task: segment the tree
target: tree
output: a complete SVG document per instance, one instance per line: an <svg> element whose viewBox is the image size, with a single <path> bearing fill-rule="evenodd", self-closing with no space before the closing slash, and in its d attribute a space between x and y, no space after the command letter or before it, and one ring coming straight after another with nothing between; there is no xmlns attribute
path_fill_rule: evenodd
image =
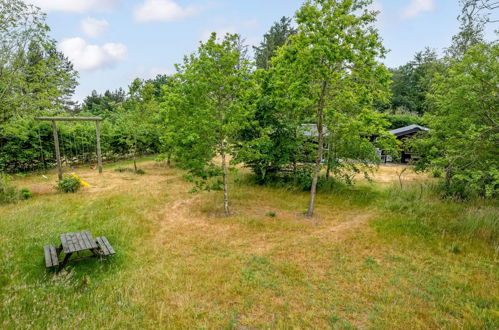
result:
<svg viewBox="0 0 499 330"><path fill-rule="evenodd" d="M95 116L99 116L105 119L109 119L114 120L116 116L121 104L127 100L127 96L125 91L121 88L114 91L107 90L102 94L97 93L97 91L93 90L90 95L85 98L79 110L84 113L89 113Z"/></svg>
<svg viewBox="0 0 499 330"><path fill-rule="evenodd" d="M444 64L438 58L437 51L427 48L423 51L416 53L413 59L406 64L396 69L391 70L393 82L391 86L392 95L391 102L392 111L404 110L410 113L421 115L426 111L426 95L429 90L429 86L432 78L435 73L443 70Z"/></svg>
<svg viewBox="0 0 499 330"><path fill-rule="evenodd" d="M496 196L499 189L499 169L496 164L499 157L497 145L499 134L498 122L499 94L499 65L497 59L499 55L499 45L496 43L491 45L483 44L474 45L464 56L461 60L451 59L449 70L444 74L437 74L432 84L430 93L428 97L431 104L431 111L425 115L425 121L430 125L431 131L416 144L419 153L422 157L418 164L420 168L425 169L436 167L444 168L446 173L445 182L445 188L448 194L456 194L462 197L470 193L476 193L483 196Z"/></svg>
<svg viewBox="0 0 499 330"><path fill-rule="evenodd" d="M169 123L175 125L176 156L184 167L190 170L191 174L202 179L198 183L198 188L209 189L217 189L222 185L224 193L224 215L230 215L229 200L229 164L228 155L234 154L234 146L239 130L247 125L252 116L252 111L247 102L247 95L252 90L251 69L249 62L242 58L239 35L227 34L221 41L217 41L217 36L214 32L208 41L200 44L197 52L185 58L183 64L177 66L178 73L174 76L175 82L166 97L166 101L163 107L168 114ZM213 184L208 182L210 178L222 176L222 181L217 181ZM221 156L221 166L217 165L214 161L215 156Z"/></svg>
<svg viewBox="0 0 499 330"><path fill-rule="evenodd" d="M0 0L0 123L4 122L14 114L31 113L48 108L53 109L62 109L68 105L68 98L74 91L77 75L69 61L61 53L56 50L55 41L48 36L50 29L45 22L46 16L36 7L26 4L20 0Z"/></svg>
<svg viewBox="0 0 499 330"><path fill-rule="evenodd" d="M342 124L351 127L348 133L362 135L362 141L372 138L368 134L375 133L380 126L380 121L375 120L373 105L375 99L386 100L389 76L385 67L378 63L377 59L383 56L385 52L377 32L372 26L376 13L365 8L371 1L357 0L334 1L330 0L308 0L297 13L298 33L290 38L290 42L280 49L273 65L280 80L275 82L280 86L276 89L280 94L281 103L278 107L284 111L294 111L303 113L303 117L313 120L317 127L317 143L307 216L313 216L319 174L321 170L324 156L325 128L330 132L336 131ZM367 129L366 123L371 123L374 129L356 130L360 125ZM371 156L376 152L372 147ZM365 120L358 120L362 117L369 118Z"/></svg>
<svg viewBox="0 0 499 330"><path fill-rule="evenodd" d="M134 168L136 172L138 171L136 160L139 151L157 152L160 150L147 150L149 146L154 146L154 141L159 141L159 102L155 95L155 86L150 82L145 82L137 78L134 79L129 87L129 98L124 102L118 104L116 112L116 134L120 143L124 145L126 149L132 153Z"/></svg>
<svg viewBox="0 0 499 330"><path fill-rule="evenodd" d="M255 60L257 68L262 69L268 69L270 65L272 56L274 57L277 49L282 46L286 43L290 36L296 33L296 29L292 25L292 20L286 17L282 17L279 22L275 22L268 32L264 35L264 39L258 47L253 47L255 52Z"/></svg>
<svg viewBox="0 0 499 330"><path fill-rule="evenodd" d="M467 51L473 46L484 42L484 32L485 26L489 23L498 21L497 17L490 17L493 11L499 8L499 2L495 0L460 0L462 7L461 13L458 17L460 24L460 31L452 39L452 44L446 51L448 57L453 58L462 58Z"/></svg>

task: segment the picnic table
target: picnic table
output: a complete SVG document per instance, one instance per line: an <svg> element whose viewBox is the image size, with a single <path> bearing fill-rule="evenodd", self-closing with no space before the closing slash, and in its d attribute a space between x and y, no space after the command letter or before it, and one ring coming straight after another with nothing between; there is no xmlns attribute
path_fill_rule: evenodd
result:
<svg viewBox="0 0 499 330"><path fill-rule="evenodd" d="M61 245L57 248L53 245L44 246L45 262L47 268L56 267L58 266L58 270L62 270L70 260L75 261L87 259L112 255L116 253L112 246L110 244L106 237L98 237L94 240L90 232L88 231L82 231L80 232L69 233L60 235ZM59 261L59 255L62 251L64 254L64 258ZM85 251L89 251L91 255L81 256ZM75 252L78 256L78 258L70 259Z"/></svg>

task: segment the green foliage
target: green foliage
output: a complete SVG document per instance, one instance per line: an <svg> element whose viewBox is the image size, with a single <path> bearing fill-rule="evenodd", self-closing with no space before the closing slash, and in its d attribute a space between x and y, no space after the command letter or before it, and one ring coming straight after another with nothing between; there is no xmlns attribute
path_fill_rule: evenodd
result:
<svg viewBox="0 0 499 330"><path fill-rule="evenodd" d="M0 171L0 204L9 203L13 202L17 200L18 200L18 193L15 186L10 183L11 179L8 175L2 174Z"/></svg>
<svg viewBox="0 0 499 330"><path fill-rule="evenodd" d="M25 187L22 187L20 191L20 198L24 200L28 199L32 197L32 193L29 188Z"/></svg>
<svg viewBox="0 0 499 330"><path fill-rule="evenodd" d="M474 47L460 60L452 60L448 71L444 74L438 74L434 79L429 97L433 109L425 115L425 121L430 124L431 131L415 143L418 152L422 157L418 164L419 168L428 169L439 167L445 170L445 188L450 195L466 198L475 194L486 197L492 197L497 196L499 189L499 169L497 165L497 141L499 137L499 132L497 128L498 116L498 88L499 66L497 60L499 56L499 45L495 44L489 45L481 44Z"/></svg>
<svg viewBox="0 0 499 330"><path fill-rule="evenodd" d="M407 126L414 124L420 125L424 126L423 118L415 114L405 112L400 113L390 114L385 114L385 118L388 122L389 123L387 129L391 130L394 129Z"/></svg>
<svg viewBox="0 0 499 330"><path fill-rule="evenodd" d="M432 168L431 174L432 172L432 177L437 178L441 178L442 176L442 170L439 168L434 168L433 170Z"/></svg>
<svg viewBox="0 0 499 330"><path fill-rule="evenodd" d="M106 90L104 94L98 94L94 89L90 95L85 98L81 107L79 110L80 112L87 113L107 119L108 118L113 119L117 114L119 108L119 104L126 101L126 92L120 88L119 90L113 91Z"/></svg>
<svg viewBox="0 0 499 330"><path fill-rule="evenodd" d="M152 84L142 84L139 89L135 99L126 98L121 102L115 103L106 115L100 125L102 154L105 160L110 160L146 154L158 153L161 149L158 103L151 90ZM17 172L51 168L55 166L55 159L52 129L50 122L38 122L26 116L12 118L7 122L0 125L0 171L13 173ZM86 122L58 122L57 126L60 143L61 157L64 165L78 165L96 162L96 147L95 124ZM44 115L67 116L68 113L52 112ZM103 95L95 98L106 98L107 92ZM95 115L92 113L80 113L84 115ZM129 124L134 121L134 125Z"/></svg>
<svg viewBox="0 0 499 330"><path fill-rule="evenodd" d="M289 41L279 49L268 72L256 73L260 86L258 94L256 115L259 125L246 132L248 141L244 143L238 155L262 180L283 168L297 172L298 163L316 164L309 173L311 178L312 196L318 180L318 174L321 168L320 159L325 158L334 175L345 176L347 172L367 171L379 158L376 147L391 151L395 149L395 138L386 132L387 121L373 110L375 102L387 102L389 75L386 68L377 61L385 53L377 32L372 26L376 14L366 9L367 1L349 1L315 0L306 2L296 14L298 33L289 37ZM306 135L304 123L316 123L316 132ZM330 145L330 152L323 152L322 147L325 143ZM374 141L373 136L379 136Z"/></svg>
<svg viewBox="0 0 499 330"><path fill-rule="evenodd" d="M290 36L296 34L297 30L292 26L292 20L286 17L282 17L279 22L275 22L268 32L263 36L263 40L258 47L254 47L255 53L255 63L257 68L262 69L268 69L271 64L271 59L275 56L277 49L285 44L288 40Z"/></svg>
<svg viewBox="0 0 499 330"><path fill-rule="evenodd" d="M393 81L391 85L392 98L391 99L391 106L393 110L422 115L426 110L426 94L428 93L431 80L435 73L443 70L444 64L438 58L437 51L427 48L424 51L416 53L413 60L402 66L396 69L391 70Z"/></svg>
<svg viewBox="0 0 499 330"><path fill-rule="evenodd" d="M0 0L0 38L2 45L0 55L0 125L15 115L32 114L45 109L62 109L68 105L68 98L73 94L76 83L77 74L73 69L72 65L63 54L57 51L55 41L48 36L49 28L45 23L46 15L33 5L28 5L20 0Z"/></svg>
<svg viewBox="0 0 499 330"><path fill-rule="evenodd" d="M56 187L56 189L62 192L67 193L74 193L78 191L81 187L82 186L80 181L76 178L72 177L64 177L63 179L59 181Z"/></svg>
<svg viewBox="0 0 499 330"><path fill-rule="evenodd" d="M462 9L458 19L460 23L460 28L458 33L452 37L452 43L450 47L446 49L446 55L451 58L458 59L462 59L465 54L475 45L485 42L484 35L485 25L490 22L490 15L493 10L497 8L497 3L492 0L459 0L460 4L462 5Z"/></svg>
<svg viewBox="0 0 499 330"><path fill-rule="evenodd" d="M457 202L439 199L440 189L439 185L430 184L418 185L414 184L405 186L403 190L395 186L383 192L383 207L389 212L374 222L374 226L379 230L392 236L396 234L413 236L423 240L434 240L445 235L449 235L451 240L458 239L463 243L471 239L486 243L493 247L499 245L499 219L497 215L497 205L493 200L473 199L467 201Z"/></svg>
<svg viewBox="0 0 499 330"><path fill-rule="evenodd" d="M213 189L218 180L211 181L210 178L221 176L223 179L225 195L224 202L225 213L228 214L228 163L226 156L234 153L234 145L237 141L238 132L250 123L252 116L252 109L248 100L253 87L249 62L244 57L240 39L238 35L227 34L220 42L214 32L208 41L201 44L197 52L185 58L183 64L177 66L177 72L173 85L166 94L165 101L163 105L163 117L167 123L173 127L170 136L164 142L175 141L175 156L180 162L181 166L189 170L191 174L201 179L197 184L197 188ZM221 158L221 167L213 161L218 154Z"/></svg>
<svg viewBox="0 0 499 330"><path fill-rule="evenodd" d="M32 193L28 188L24 187L18 191L15 186L11 184L11 177L7 175L0 172L0 204L3 204L15 202L19 200L24 200L28 199L32 197Z"/></svg>

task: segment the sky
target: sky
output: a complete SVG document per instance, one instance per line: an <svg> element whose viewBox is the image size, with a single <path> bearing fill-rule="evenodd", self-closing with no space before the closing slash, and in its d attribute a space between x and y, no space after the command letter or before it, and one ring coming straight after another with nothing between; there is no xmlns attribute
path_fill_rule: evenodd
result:
<svg viewBox="0 0 499 330"><path fill-rule="evenodd" d="M248 45L257 45L273 23L283 16L292 17L305 0L27 0L48 14L47 22L51 28L51 34L58 42L58 47L73 63L79 74L79 84L73 98L80 102L95 89L101 94L107 89L126 88L134 78L150 79L159 74L174 74L174 64L181 62L184 56L197 50L200 40L206 40L212 31L219 33L240 33L246 40ZM386 48L390 50L384 62L388 67L395 67L410 61L415 53L428 46L440 52L450 44L452 37L458 30L457 16L460 10L458 0L376 0L372 6L380 12L377 25ZM491 29L488 33L489 40L495 36Z"/></svg>

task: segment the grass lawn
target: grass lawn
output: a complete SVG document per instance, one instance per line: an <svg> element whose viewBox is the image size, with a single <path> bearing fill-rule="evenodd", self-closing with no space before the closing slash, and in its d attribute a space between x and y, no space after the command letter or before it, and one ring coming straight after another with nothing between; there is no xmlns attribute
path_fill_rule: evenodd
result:
<svg viewBox="0 0 499 330"><path fill-rule="evenodd" d="M35 174L16 178L14 184L30 187L34 193L33 199L0 207L0 324L2 328L259 328L468 328L499 329L499 209L497 201L452 202L436 199L428 179L413 177L400 190L397 176L393 175L393 185L384 177L381 183L364 183L318 195L315 219L303 218L309 193L282 188L264 187L251 184L248 173L241 171L234 180L231 193L233 216L222 218L221 192L189 194L190 184L184 181L180 170L161 167L150 161L140 164L147 174L119 173L109 166L101 177L95 170L79 169L76 173L92 185L75 194L61 194L53 189L56 176L51 172L47 178ZM106 236L118 253L106 261L91 260L74 263L57 275L45 270L42 247L49 243L58 244L58 234L88 229L96 236Z"/></svg>

